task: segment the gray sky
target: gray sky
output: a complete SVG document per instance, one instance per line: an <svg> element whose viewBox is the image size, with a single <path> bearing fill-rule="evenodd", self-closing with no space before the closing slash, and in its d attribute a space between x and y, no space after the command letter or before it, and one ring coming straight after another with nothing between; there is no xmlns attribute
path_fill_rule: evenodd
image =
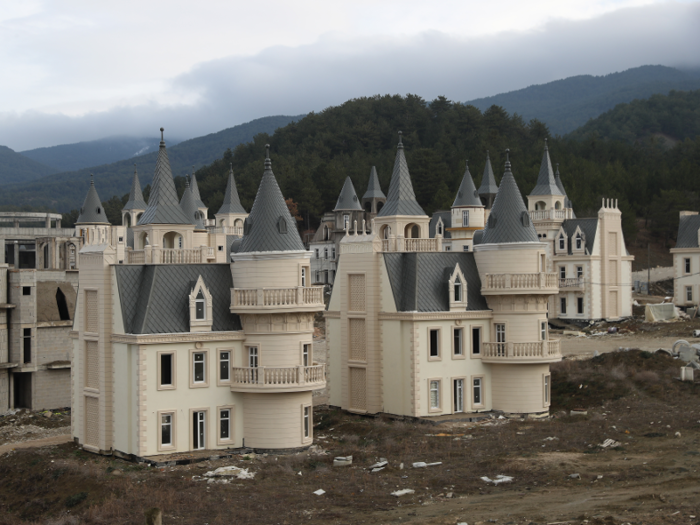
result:
<svg viewBox="0 0 700 525"><path fill-rule="evenodd" d="M291 115L320 110L363 95L415 93L429 100L441 94L459 102L580 74L605 74L647 64L700 66L700 1L622 0L493 0L489 2L466 0L356 0L349 2L310 0L252 2L169 0L98 2L87 0L3 0L0 10L0 61L4 75L0 87L0 144L20 150L119 135L156 136L161 125L171 136L185 139L209 133L260 117L278 114Z"/></svg>

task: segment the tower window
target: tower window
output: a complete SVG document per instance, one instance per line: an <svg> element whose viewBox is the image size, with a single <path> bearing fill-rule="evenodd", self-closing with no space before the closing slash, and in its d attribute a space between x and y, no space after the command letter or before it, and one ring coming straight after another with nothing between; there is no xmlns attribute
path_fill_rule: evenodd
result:
<svg viewBox="0 0 700 525"><path fill-rule="evenodd" d="M196 298L195 303L195 316L196 320L206 320L205 307L205 302L202 290L200 289Z"/></svg>

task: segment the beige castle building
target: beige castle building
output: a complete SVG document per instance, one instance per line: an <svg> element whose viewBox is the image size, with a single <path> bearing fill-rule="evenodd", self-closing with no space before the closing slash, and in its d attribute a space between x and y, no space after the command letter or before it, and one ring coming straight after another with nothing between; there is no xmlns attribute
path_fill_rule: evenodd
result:
<svg viewBox="0 0 700 525"><path fill-rule="evenodd" d="M676 245L670 251L673 257L674 281L674 305L681 307L695 307L700 303L700 216L697 211L680 211L679 224Z"/></svg>
<svg viewBox="0 0 700 525"><path fill-rule="evenodd" d="M314 315L324 309L323 288L310 285L310 253L304 247L275 178L268 155L258 193L249 216L241 206L231 170L223 206L209 222L194 179L178 202L165 144L162 140L148 205L143 201L137 177L125 212L128 244L122 260L114 239L98 234L80 252L80 276L73 336L72 377L72 431L76 441L89 451L143 457L196 450L249 447L260 450L285 450L308 446L313 440L312 392L326 387L325 365L314 362L312 342ZM98 228L100 222L92 221L89 226Z"/></svg>

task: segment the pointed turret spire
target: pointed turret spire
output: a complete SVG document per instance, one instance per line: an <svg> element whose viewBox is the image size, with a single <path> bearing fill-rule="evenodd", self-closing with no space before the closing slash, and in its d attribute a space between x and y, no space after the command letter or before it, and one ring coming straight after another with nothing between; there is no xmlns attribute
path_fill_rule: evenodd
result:
<svg viewBox="0 0 700 525"><path fill-rule="evenodd" d="M487 207L491 206L495 197L498 192L498 186L496 183L495 178L490 159L489 151L487 149L487 157L482 179L481 184L478 190L479 196L484 200Z"/></svg>
<svg viewBox="0 0 700 525"><path fill-rule="evenodd" d="M532 224L526 207L523 201L522 196L512 173L509 158L509 150L506 150L505 172L503 177L484 231L481 244L539 242L536 230Z"/></svg>
<svg viewBox="0 0 700 525"><path fill-rule="evenodd" d="M362 210L362 208L357 197L353 183L349 176L347 176L340 193L335 207L333 211L346 210Z"/></svg>
<svg viewBox="0 0 700 525"><path fill-rule="evenodd" d="M134 164L134 173L129 198L122 210L144 210L148 207L143 197L143 196L137 171L136 164Z"/></svg>
<svg viewBox="0 0 700 525"><path fill-rule="evenodd" d="M369 180L366 193L363 195L362 199L371 199L375 198L386 199L386 196L381 189L377 173L375 166L372 166Z"/></svg>
<svg viewBox="0 0 700 525"><path fill-rule="evenodd" d="M469 206L482 206L482 204L470 173L468 165L468 161L465 162L465 170L461 184L458 190L457 195L453 204L452 207Z"/></svg>
<svg viewBox="0 0 700 525"><path fill-rule="evenodd" d="M90 185L78 218L75 224L92 224L96 223L103 224L110 224L107 218L100 199L95 188L93 174L91 174L91 178Z"/></svg>
<svg viewBox="0 0 700 525"><path fill-rule="evenodd" d="M160 128L161 138L148 206L139 221L137 225L158 224L189 224L190 220L184 214L179 204L171 169L163 136L164 129Z"/></svg>
<svg viewBox="0 0 700 525"><path fill-rule="evenodd" d="M206 208L206 206L201 199L200 193L198 187L195 171L195 167L193 164L192 169L192 174L190 180L190 189L193 194L195 203L198 208Z"/></svg>
<svg viewBox="0 0 700 525"><path fill-rule="evenodd" d="M391 180L386 203L378 214L379 217L399 215L405 215L426 216L425 212L417 202L415 196L404 152L404 148L402 142L402 132L399 130L399 141Z"/></svg>
<svg viewBox="0 0 700 525"><path fill-rule="evenodd" d="M557 186L564 196L566 196L566 192L563 186L560 176L559 167L559 163L556 163L555 182Z"/></svg>
<svg viewBox="0 0 700 525"><path fill-rule="evenodd" d="M205 228L202 218L203 218L202 214L198 209L188 180L186 180L186 186L180 204L180 206L184 214L189 220L190 223L195 225L195 230L204 230Z"/></svg>
<svg viewBox="0 0 700 525"><path fill-rule="evenodd" d="M529 195L565 195L565 193L559 188L554 175L548 149L547 140L546 138L540 170L536 186Z"/></svg>
<svg viewBox="0 0 700 525"><path fill-rule="evenodd" d="M227 185L224 196L224 200L222 205L217 214L243 214L247 213L241 204L237 190L233 171L232 164L230 164L230 170Z"/></svg>
<svg viewBox="0 0 700 525"><path fill-rule="evenodd" d="M300 251L306 250L298 233L295 221L291 215L271 168L271 161L269 157L269 145L266 145L266 156L264 173L254 202L249 217L245 220L244 235L238 252Z"/></svg>

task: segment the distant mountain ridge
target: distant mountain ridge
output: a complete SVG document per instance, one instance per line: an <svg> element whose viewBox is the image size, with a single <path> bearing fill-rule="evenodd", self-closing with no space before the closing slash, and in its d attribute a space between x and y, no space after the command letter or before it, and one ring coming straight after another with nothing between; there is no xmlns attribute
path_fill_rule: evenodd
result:
<svg viewBox="0 0 700 525"><path fill-rule="evenodd" d="M60 171L24 156L5 146L0 146L0 184L16 183L33 180L56 173Z"/></svg>
<svg viewBox="0 0 700 525"><path fill-rule="evenodd" d="M602 76L580 75L489 97L471 100L465 103L474 106L483 111L493 105L501 106L510 114L516 113L528 121L535 118L545 123L553 135L564 135L583 125L589 120L613 108L618 104L630 102L635 99L645 99L655 94L667 94L672 90L693 90L700 89L700 78L690 73L669 67L658 66L644 66Z"/></svg>
<svg viewBox="0 0 700 525"><path fill-rule="evenodd" d="M158 151L108 164L69 172L59 173L22 183L6 184L0 194L0 205L26 205L34 207L48 207L60 212L66 212L81 206L89 184L90 174L94 174L95 183L100 196L104 201L115 195L120 196L129 193L135 164L138 170L141 183L144 187L152 181ZM181 142L171 147L166 129L165 136L170 163L175 176L191 173L193 165L197 168L207 165L222 157L227 148L233 149L240 144L252 141L255 136L261 133L273 133L276 129L305 117L301 116L277 116L265 117L211 134ZM15 155L32 163L36 162L6 148ZM156 129L157 142L160 136Z"/></svg>
<svg viewBox="0 0 700 525"><path fill-rule="evenodd" d="M75 171L80 169L112 163L156 151L159 143L159 138L155 136L148 138L141 138L122 136L108 137L97 140L39 148L18 152L22 155L55 169L55 172ZM170 142L173 146L181 141L171 139Z"/></svg>

